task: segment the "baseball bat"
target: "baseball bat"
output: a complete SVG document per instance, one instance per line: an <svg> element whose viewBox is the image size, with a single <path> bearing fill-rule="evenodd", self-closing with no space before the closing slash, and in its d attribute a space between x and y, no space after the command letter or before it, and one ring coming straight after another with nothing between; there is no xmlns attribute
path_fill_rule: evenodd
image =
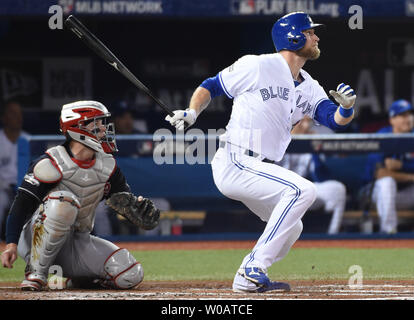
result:
<svg viewBox="0 0 414 320"><path fill-rule="evenodd" d="M70 15L65 21L65 26L77 36L91 49L100 57L119 72L131 82L139 89L149 96L154 101L165 111L172 117L174 113L141 82L101 41L86 27L74 16Z"/></svg>

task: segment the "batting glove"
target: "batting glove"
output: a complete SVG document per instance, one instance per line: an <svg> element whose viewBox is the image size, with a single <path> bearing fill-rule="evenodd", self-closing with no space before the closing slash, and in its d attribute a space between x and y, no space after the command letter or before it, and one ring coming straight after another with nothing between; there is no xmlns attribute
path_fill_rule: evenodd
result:
<svg viewBox="0 0 414 320"><path fill-rule="evenodd" d="M177 130L182 131L195 123L197 116L196 111L193 109L189 109L189 108L185 110L177 110L173 111L174 115L172 118L169 114L166 116L165 120L169 122L172 126L176 127Z"/></svg>
<svg viewBox="0 0 414 320"><path fill-rule="evenodd" d="M337 91L331 90L330 89L329 94L334 97L334 98L343 108L348 109L352 108L354 104L356 99L356 95L354 91L349 85L344 85L346 84L342 83L340 84L339 84L336 90Z"/></svg>

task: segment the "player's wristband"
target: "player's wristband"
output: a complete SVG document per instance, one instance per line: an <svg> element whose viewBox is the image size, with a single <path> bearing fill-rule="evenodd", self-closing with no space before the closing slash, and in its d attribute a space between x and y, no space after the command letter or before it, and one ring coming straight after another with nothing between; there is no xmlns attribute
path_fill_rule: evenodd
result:
<svg viewBox="0 0 414 320"><path fill-rule="evenodd" d="M194 122L197 118L197 114L195 110L193 109L187 108L185 111L184 116L186 116L186 113L188 113L194 120Z"/></svg>
<svg viewBox="0 0 414 320"><path fill-rule="evenodd" d="M342 117L347 118L353 115L354 111L353 107L352 107L348 109L344 108L341 106L339 106L339 112Z"/></svg>

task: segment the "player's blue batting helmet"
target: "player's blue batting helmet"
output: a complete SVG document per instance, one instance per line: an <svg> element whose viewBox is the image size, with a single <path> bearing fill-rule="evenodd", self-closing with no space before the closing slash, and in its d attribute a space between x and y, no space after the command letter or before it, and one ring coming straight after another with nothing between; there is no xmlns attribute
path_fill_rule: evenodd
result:
<svg viewBox="0 0 414 320"><path fill-rule="evenodd" d="M314 28L323 25L321 24L315 24L312 20L309 15L303 12L294 12L284 16L277 20L272 29L272 38L277 52L282 50L286 50L295 51L301 49L305 45L306 41L306 36L302 32L302 31Z"/></svg>

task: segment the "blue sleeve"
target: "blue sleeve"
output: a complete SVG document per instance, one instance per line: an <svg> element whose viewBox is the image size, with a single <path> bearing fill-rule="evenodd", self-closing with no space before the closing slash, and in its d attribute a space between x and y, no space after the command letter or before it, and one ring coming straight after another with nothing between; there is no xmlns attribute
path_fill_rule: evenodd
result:
<svg viewBox="0 0 414 320"><path fill-rule="evenodd" d="M208 90L210 93L212 99L218 96L224 95L225 93L220 83L219 79L219 75L218 74L214 77L212 77L207 79L202 82L200 86Z"/></svg>
<svg viewBox="0 0 414 320"><path fill-rule="evenodd" d="M337 105L330 100L329 99L325 99L320 102L316 107L316 109L314 119L321 124L333 130L343 130L347 128L349 124L345 125L339 125L335 122L334 117L336 111L338 107Z"/></svg>
<svg viewBox="0 0 414 320"><path fill-rule="evenodd" d="M411 173L414 172L414 159L408 158L408 160L405 154L386 154L383 159L390 158L402 161L402 165L401 172L407 172Z"/></svg>

